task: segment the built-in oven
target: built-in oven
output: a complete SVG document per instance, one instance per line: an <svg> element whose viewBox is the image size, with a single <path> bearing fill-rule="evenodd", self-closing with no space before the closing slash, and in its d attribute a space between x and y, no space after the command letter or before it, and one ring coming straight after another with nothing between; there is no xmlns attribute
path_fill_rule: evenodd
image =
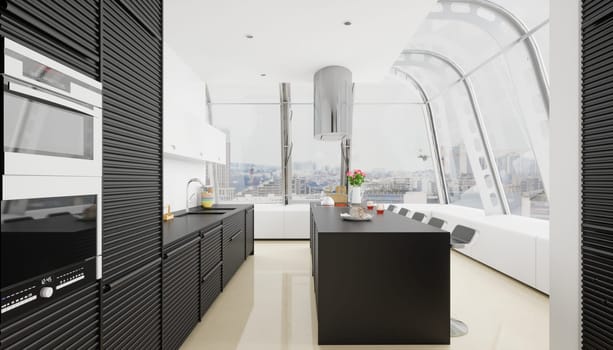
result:
<svg viewBox="0 0 613 350"><path fill-rule="evenodd" d="M4 64L2 77L4 90L2 94L4 138L4 174L19 175L101 176L101 160L102 106L101 83L13 41L4 37Z"/></svg>
<svg viewBox="0 0 613 350"><path fill-rule="evenodd" d="M14 318L50 303L101 277L101 177L41 176L17 176L3 175L2 180L1 224L0 245L1 273L0 277L1 317L2 321Z"/></svg>

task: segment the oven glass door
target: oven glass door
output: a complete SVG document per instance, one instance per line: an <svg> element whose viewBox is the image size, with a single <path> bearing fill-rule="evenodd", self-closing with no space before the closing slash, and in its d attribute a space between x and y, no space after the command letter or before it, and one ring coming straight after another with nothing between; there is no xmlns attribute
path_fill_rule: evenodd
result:
<svg viewBox="0 0 613 350"><path fill-rule="evenodd" d="M49 272L64 266L80 262L88 258L96 256L97 207L97 195L83 195L73 196L9 200L1 200L1 285L2 289L14 284Z"/></svg>
<svg viewBox="0 0 613 350"><path fill-rule="evenodd" d="M11 92L4 90L4 152L24 153L58 157L94 160L94 124L92 116L24 95Z"/></svg>

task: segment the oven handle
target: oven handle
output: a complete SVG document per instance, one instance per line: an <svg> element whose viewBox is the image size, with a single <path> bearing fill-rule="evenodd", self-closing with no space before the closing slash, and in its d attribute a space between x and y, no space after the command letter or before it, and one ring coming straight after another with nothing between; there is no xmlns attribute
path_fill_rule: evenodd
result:
<svg viewBox="0 0 613 350"><path fill-rule="evenodd" d="M44 92L38 89L33 88L26 85L20 84L12 80L8 82L8 90L11 91L47 101L75 111L89 115L95 117L99 116L95 108L88 108L82 105L72 102L68 100L49 93Z"/></svg>

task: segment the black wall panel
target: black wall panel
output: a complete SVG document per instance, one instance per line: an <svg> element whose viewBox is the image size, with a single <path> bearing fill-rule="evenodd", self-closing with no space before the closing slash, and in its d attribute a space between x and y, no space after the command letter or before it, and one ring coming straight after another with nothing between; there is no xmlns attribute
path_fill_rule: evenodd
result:
<svg viewBox="0 0 613 350"><path fill-rule="evenodd" d="M606 0L584 0L582 11L582 156L582 218L582 340L584 349L613 349L613 2Z"/></svg>
<svg viewBox="0 0 613 350"><path fill-rule="evenodd" d="M99 293L98 282L82 289L67 297L61 299L45 308L18 320L1 326L1 332L0 349L95 349L99 347Z"/></svg>
<svg viewBox="0 0 613 350"><path fill-rule="evenodd" d="M161 219L162 195L162 50L161 23L162 9L160 0L149 0L137 3L119 0L104 0L102 6L102 70L104 119L103 124L103 282L102 305L102 347L107 349L126 348L141 348L152 349L161 347L162 292L161 283L162 223Z"/></svg>
<svg viewBox="0 0 613 350"><path fill-rule="evenodd" d="M14 0L2 0L0 4L0 35L5 36L52 58L95 79L99 79L100 71L100 0L60 1Z"/></svg>

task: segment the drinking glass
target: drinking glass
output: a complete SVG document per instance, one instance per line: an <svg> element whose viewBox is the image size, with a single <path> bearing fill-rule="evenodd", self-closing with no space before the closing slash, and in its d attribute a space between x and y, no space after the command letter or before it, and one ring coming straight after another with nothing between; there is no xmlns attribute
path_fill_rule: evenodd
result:
<svg viewBox="0 0 613 350"><path fill-rule="evenodd" d="M377 214L381 215L384 214L385 210L384 204L377 204L376 211L377 209Z"/></svg>

